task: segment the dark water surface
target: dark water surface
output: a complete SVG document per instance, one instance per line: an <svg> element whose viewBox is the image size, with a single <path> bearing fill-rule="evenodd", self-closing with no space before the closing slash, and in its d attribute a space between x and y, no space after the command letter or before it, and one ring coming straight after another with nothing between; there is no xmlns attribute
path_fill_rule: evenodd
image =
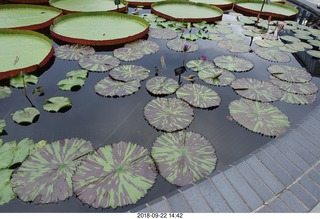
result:
<svg viewBox="0 0 320 219"><path fill-rule="evenodd" d="M19 141L27 136L36 142L43 139L50 142L66 138L82 138L92 143L95 148L121 141L128 141L136 143L150 149L154 140L163 133L152 128L143 117L143 108L148 102L155 98L146 91L145 85L146 81L142 81L140 90L135 94L122 98L108 98L97 95L94 90L94 85L109 74L90 72L84 86L77 92L59 90L57 83L66 77L65 74L70 71L80 69L77 61L66 61L56 58L51 68L40 76L38 84L29 86L27 92L32 102L41 113L38 122L29 126L22 126L14 123L10 116L14 112L30 105L29 101L24 97L22 89L12 89L11 97L0 100L0 118L6 119L7 125L4 130L8 133L1 136L4 142L15 140ZM231 101L241 98L229 87L217 87L211 86L221 97L221 104L218 108L211 110L194 109L195 116L193 121L187 130L197 132L209 140L215 148L218 159L216 170L220 170L224 167L236 161L270 141L272 138L259 135L240 127L235 121L228 120L228 106ZM0 212L123 212L176 190L179 187L169 184L162 176L158 175L155 185L148 192L137 204L115 209L95 209L83 204L74 196L65 201L54 204L40 205L28 204L16 199L0 207ZM149 40L156 42L160 45L160 51L151 55L146 55L143 59L133 62L120 62L124 65L129 64L141 65L151 70L150 78L155 75L154 66L161 68L160 57L164 55L167 71L160 71L159 75L177 78L172 70L182 65L183 54L171 50L166 47L166 40L157 40L150 37ZM292 127L300 121L320 103L318 97L312 105L301 106L283 103L279 101L272 103L289 117ZM257 57L254 53L233 54L253 61L255 66L251 71L243 73L235 73L237 78L250 77L262 80L268 80L269 74L266 69L271 64L275 64ZM186 61L200 58L203 54L210 60L219 55L230 55L230 53L217 47L216 41L198 40L199 48L198 52L187 54ZM42 105L46 99L55 96L65 96L72 99L72 108L65 113L50 113L43 110ZM33 88L43 86L45 93L41 98L32 94ZM291 62L286 64L294 66L301 66L291 54ZM314 77L312 81L320 86L319 78ZM241 30L232 24L236 33ZM206 84L197 78L195 83ZM184 75L196 74L189 70ZM113 54L110 52L98 52L105 54ZM182 83L191 83L183 79ZM251 38L246 38L248 45ZM174 97L174 94L167 97Z"/></svg>

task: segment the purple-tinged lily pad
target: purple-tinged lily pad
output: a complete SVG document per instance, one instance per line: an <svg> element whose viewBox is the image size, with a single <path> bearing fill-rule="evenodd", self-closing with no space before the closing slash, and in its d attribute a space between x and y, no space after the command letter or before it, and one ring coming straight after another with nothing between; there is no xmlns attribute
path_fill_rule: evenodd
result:
<svg viewBox="0 0 320 219"><path fill-rule="evenodd" d="M214 64L212 62L200 59L196 59L198 60L191 60L186 63L186 67L187 67L193 71L198 72L208 67L214 67Z"/></svg>
<svg viewBox="0 0 320 219"><path fill-rule="evenodd" d="M151 29L149 32L149 36L154 37L152 38L159 39L170 40L176 38L178 34L174 31L166 28L160 28L156 29Z"/></svg>
<svg viewBox="0 0 320 219"><path fill-rule="evenodd" d="M176 131L181 130L189 126L193 119L193 114L194 116L193 110L187 103L179 99L175 98L156 98L148 103L144 108L144 113L145 117L150 124L157 129L162 130L168 132L172 132Z"/></svg>
<svg viewBox="0 0 320 219"><path fill-rule="evenodd" d="M95 152L87 157L77 169L73 177L74 191L78 198L83 202L95 208L101 207L104 208L110 207L114 208L124 206L130 204L135 204L138 200L146 195L148 189L152 187L155 182L157 174L154 163L147 149L134 143L122 141L114 144L101 147Z"/></svg>
<svg viewBox="0 0 320 219"><path fill-rule="evenodd" d="M180 186L184 186L211 174L216 166L217 158L213 147L210 142L199 134L192 132L181 131L173 133L165 133L158 137L153 144L152 151L152 156L156 163L162 176L171 183Z"/></svg>
<svg viewBox="0 0 320 219"><path fill-rule="evenodd" d="M238 122L242 126L256 133L262 134L268 136L278 136L284 132L290 127L290 123L287 116L284 114L277 108L273 106L269 103L264 103L256 101L253 101L245 99L236 100L231 102L229 106L229 111L234 120Z"/></svg>
<svg viewBox="0 0 320 219"><path fill-rule="evenodd" d="M167 43L167 47L172 50L178 52L183 52L184 50L185 45L188 45L189 47L189 49L185 52L194 52L198 50L199 48L198 44L194 42L190 42L186 40L178 38L175 39L171 40L170 39Z"/></svg>
<svg viewBox="0 0 320 219"><path fill-rule="evenodd" d="M291 60L289 56L287 54L276 49L270 48L265 48L259 47L254 50L255 54L264 59L269 60L267 61L278 62L288 62Z"/></svg>
<svg viewBox="0 0 320 219"><path fill-rule="evenodd" d="M243 97L247 99L260 101L263 102L270 102L278 100L281 98L282 94L281 90L275 85L269 82L265 81L261 81L256 79L250 78L242 78L236 80L232 82L231 86L235 91L237 93Z"/></svg>
<svg viewBox="0 0 320 219"><path fill-rule="evenodd" d="M84 69L95 72L104 72L108 71L112 69L120 64L120 61L116 58L110 55L107 55L97 54L95 55L85 56L80 59L79 61L79 65Z"/></svg>
<svg viewBox="0 0 320 219"><path fill-rule="evenodd" d="M68 109L72 107L71 99L70 98L61 96L56 96L58 97L52 97L46 100L46 101L47 102L42 105L43 109L49 112L59 112L65 109Z"/></svg>
<svg viewBox="0 0 320 219"><path fill-rule="evenodd" d="M39 110L34 107L26 107L25 109L19 110L12 114L12 117L13 121L19 124L28 125L33 124L35 120L40 114Z"/></svg>
<svg viewBox="0 0 320 219"><path fill-rule="evenodd" d="M84 45L74 44L71 45L67 44L68 45L63 45L56 48L55 49L55 56L61 59L66 60L78 60L85 56L92 55L96 52L95 51L92 47Z"/></svg>
<svg viewBox="0 0 320 219"><path fill-rule="evenodd" d="M206 86L198 84L186 84L184 85L178 89L176 93L177 97L185 101L191 105L195 107L202 108L206 108L215 107L220 105L221 99L217 93L210 88Z"/></svg>
<svg viewBox="0 0 320 219"><path fill-rule="evenodd" d="M267 68L267 69L273 76L281 80L289 82L298 83L302 83L309 82L312 78L311 74L304 70L304 69L291 66L287 65L272 65Z"/></svg>
<svg viewBox="0 0 320 219"><path fill-rule="evenodd" d="M125 96L130 95L138 91L141 85L140 84L139 80L134 80L126 82L118 81L113 79L109 77L105 77L96 84L94 88L96 93L103 96L108 97L121 97Z"/></svg>
<svg viewBox="0 0 320 219"><path fill-rule="evenodd" d="M127 82L134 80L142 81L149 77L150 70L147 69L141 66L135 65L122 65L113 69L109 72L109 76L116 80L120 81Z"/></svg>
<svg viewBox="0 0 320 219"><path fill-rule="evenodd" d="M141 51L135 48L123 47L124 48L119 48L114 50L113 53L114 56L119 59L123 61L135 61L141 59L144 55Z"/></svg>
<svg viewBox="0 0 320 219"><path fill-rule="evenodd" d="M235 80L236 79L235 75L227 70L212 66L213 67L208 67L201 70L198 74L199 78L208 84L218 86L227 86L231 84L231 82Z"/></svg>
<svg viewBox="0 0 320 219"><path fill-rule="evenodd" d="M171 78L161 76L157 76L148 80L146 83L146 89L151 93L155 95L166 95L174 93L179 87L179 83L175 80Z"/></svg>
<svg viewBox="0 0 320 219"><path fill-rule="evenodd" d="M250 61L246 59L235 56L219 56L215 58L214 57L213 61L218 67L231 71L238 72L242 72L251 70L254 66L254 64Z"/></svg>
<svg viewBox="0 0 320 219"><path fill-rule="evenodd" d="M317 93L318 89L317 85L312 82L300 83L292 83L280 80L271 75L270 78L271 78L270 82L279 87L281 90L286 91L292 93L303 95L309 95Z"/></svg>
<svg viewBox="0 0 320 219"><path fill-rule="evenodd" d="M157 52L160 48L158 44L152 41L146 40L141 40L142 39L129 43L125 44L125 48L134 48L141 51L143 55L147 55L152 54Z"/></svg>
<svg viewBox="0 0 320 219"><path fill-rule="evenodd" d="M251 49L251 47L245 43L234 40L222 40L224 41L219 41L217 45L218 45L219 48L224 49L230 52L235 53L242 53L249 52Z"/></svg>
<svg viewBox="0 0 320 219"><path fill-rule="evenodd" d="M291 104L304 105L311 104L315 101L316 97L316 94L306 95L304 95L296 94L284 91L283 94L283 95L280 100L280 101L285 102Z"/></svg>
<svg viewBox="0 0 320 219"><path fill-rule="evenodd" d="M23 162L22 164L12 176L12 186L14 191L20 199L26 202L32 202L36 204L54 203L65 199L73 195L73 190L72 177L77 167L85 157L88 154L94 150L90 142L80 139L73 138L71 139L67 139L56 141L43 147L36 151Z"/></svg>

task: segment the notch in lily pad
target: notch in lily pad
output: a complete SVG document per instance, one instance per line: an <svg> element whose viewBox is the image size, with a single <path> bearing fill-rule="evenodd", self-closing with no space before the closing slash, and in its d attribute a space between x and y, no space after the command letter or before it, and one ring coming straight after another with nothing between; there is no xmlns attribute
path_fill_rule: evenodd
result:
<svg viewBox="0 0 320 219"><path fill-rule="evenodd" d="M49 112L65 112L69 110L72 106L72 103L70 98L61 96L56 96L58 97L52 97L46 100L46 101L47 102L42 105L43 109Z"/></svg>
<svg viewBox="0 0 320 219"><path fill-rule="evenodd" d="M4 119L0 119L0 135L4 130L4 129L6 126L6 121Z"/></svg>
<svg viewBox="0 0 320 219"><path fill-rule="evenodd" d="M31 124L36 122L39 118L40 114L39 110L34 107L26 107L25 109L19 110L12 114L12 117L13 121L21 125L31 125Z"/></svg>

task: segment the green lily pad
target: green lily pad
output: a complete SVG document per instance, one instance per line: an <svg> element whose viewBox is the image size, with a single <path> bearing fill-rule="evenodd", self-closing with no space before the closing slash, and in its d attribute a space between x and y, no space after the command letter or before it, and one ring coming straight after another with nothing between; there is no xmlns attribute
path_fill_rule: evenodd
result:
<svg viewBox="0 0 320 219"><path fill-rule="evenodd" d="M5 21L0 23L0 29L6 28L7 29L16 29L35 30L47 27L51 24L54 19L63 13L59 10L51 7L34 5L14 4L0 4L0 20Z"/></svg>
<svg viewBox="0 0 320 219"><path fill-rule="evenodd" d="M180 186L184 186L211 174L216 166L217 158L213 147L210 142L199 134L192 132L180 131L173 133L165 133L158 137L153 144L151 154L157 165L162 176L171 183Z"/></svg>
<svg viewBox="0 0 320 219"><path fill-rule="evenodd" d="M0 132L1 134L6 126L6 121L2 119L0 119Z"/></svg>
<svg viewBox="0 0 320 219"><path fill-rule="evenodd" d="M122 65L115 68L109 72L109 76L116 80L120 81L127 82L134 80L142 81L149 77L150 70L147 69L141 66L135 65Z"/></svg>
<svg viewBox="0 0 320 219"><path fill-rule="evenodd" d="M224 69L231 71L238 72L242 72L251 70L254 66L254 64L250 61L246 59L235 56L219 56L215 58L214 57L213 61L215 64L217 66Z"/></svg>
<svg viewBox="0 0 320 219"><path fill-rule="evenodd" d="M302 83L309 82L312 78L311 74L304 70L304 69L291 66L287 65L272 65L267 68L267 69L273 76L281 80L289 82L298 83Z"/></svg>
<svg viewBox="0 0 320 219"><path fill-rule="evenodd" d="M214 67L213 63L212 62L200 59L196 59L198 60L191 60L186 63L186 67L187 67L193 71L198 72L209 67Z"/></svg>
<svg viewBox="0 0 320 219"><path fill-rule="evenodd" d="M308 30L311 34L312 35L318 38L320 38L320 30L319 29L309 28Z"/></svg>
<svg viewBox="0 0 320 219"><path fill-rule="evenodd" d="M134 143L122 141L114 144L101 147L95 152L87 157L79 167L73 177L74 191L78 198L83 202L95 208L101 207L104 208L110 207L114 208L136 203L141 198L145 196L147 192L154 184L157 174L154 163L147 149Z"/></svg>
<svg viewBox="0 0 320 219"><path fill-rule="evenodd" d="M196 33L196 36L201 39L208 39L209 38L209 34L207 32L200 30Z"/></svg>
<svg viewBox="0 0 320 219"><path fill-rule="evenodd" d="M141 59L144 55L141 51L135 48L123 47L125 48L120 48L116 49L113 51L113 55L117 58L123 61L135 61Z"/></svg>
<svg viewBox="0 0 320 219"><path fill-rule="evenodd" d="M88 70L74 70L69 72L65 75L68 77L73 77L85 79L88 75Z"/></svg>
<svg viewBox="0 0 320 219"><path fill-rule="evenodd" d="M29 124L27 125L34 123L35 120L38 116L39 118L40 112L34 107L26 107L25 109L19 110L12 114L12 120L19 124Z"/></svg>
<svg viewBox="0 0 320 219"><path fill-rule="evenodd" d="M129 43L125 44L125 48L134 48L141 51L143 55L147 55L152 54L157 52L160 48L158 44L152 41L146 40L141 40L142 39Z"/></svg>
<svg viewBox="0 0 320 219"><path fill-rule="evenodd" d="M270 48L265 48L259 47L261 48L257 48L254 50L255 54L264 59L269 60L267 61L278 62L288 62L291 60L289 56L287 54L280 51L276 49Z"/></svg>
<svg viewBox="0 0 320 219"><path fill-rule="evenodd" d="M46 100L46 101L47 102L42 105L43 109L49 112L59 112L72 107L72 104L70 98L61 96L56 96L58 97L52 97Z"/></svg>
<svg viewBox="0 0 320 219"><path fill-rule="evenodd" d="M297 50L290 48L284 45L285 46L282 46L278 47L278 49L284 52L292 53L296 53L297 51Z"/></svg>
<svg viewBox="0 0 320 219"><path fill-rule="evenodd" d="M320 40L308 40L307 42L315 47L318 47L319 49L320 45Z"/></svg>
<svg viewBox="0 0 320 219"><path fill-rule="evenodd" d="M303 95L309 95L317 93L318 89L317 85L312 82L300 83L291 83L284 81L278 79L272 76L269 77L271 78L270 82L279 87L281 90L286 91L292 93Z"/></svg>
<svg viewBox="0 0 320 219"><path fill-rule="evenodd" d="M146 83L146 89L151 93L155 95L166 95L174 93L179 87L179 83L175 80L171 78L161 76L157 76L148 80Z"/></svg>
<svg viewBox="0 0 320 219"><path fill-rule="evenodd" d="M298 52L303 52L305 51L305 47L300 44L296 43L293 43L289 44L285 44L285 47L290 48L288 49L294 50Z"/></svg>
<svg viewBox="0 0 320 219"><path fill-rule="evenodd" d="M234 33L230 33L230 34L225 35L225 39L226 38L230 40L239 41L243 41L244 39L244 37Z"/></svg>
<svg viewBox="0 0 320 219"><path fill-rule="evenodd" d="M230 34L234 32L232 28L230 26L222 25L216 25L215 27L219 33L226 34Z"/></svg>
<svg viewBox="0 0 320 219"><path fill-rule="evenodd" d="M4 86L0 86L0 99L3 99L10 96L12 92L10 88L11 87Z"/></svg>
<svg viewBox="0 0 320 219"><path fill-rule="evenodd" d="M26 202L31 202L38 204L54 203L65 199L69 197L73 194L73 189L72 178L77 167L85 157L88 154L94 150L91 143L82 139L73 138L71 139L65 139L53 142L43 147L36 151L24 161L20 167L13 173L11 182L14 191L20 199Z"/></svg>
<svg viewBox="0 0 320 219"><path fill-rule="evenodd" d="M197 51L199 48L198 44L194 42L190 42L186 40L178 38L172 40L169 40L167 43L167 47L172 50L175 51L179 52L183 52L184 50L185 45L191 46L190 47L186 52L188 53Z"/></svg>
<svg viewBox="0 0 320 219"><path fill-rule="evenodd" d="M185 101L191 105L195 107L201 108L205 108L216 107L220 105L221 99L217 93L210 88L206 86L198 84L186 84L184 85L178 89L176 93L177 97Z"/></svg>
<svg viewBox="0 0 320 219"><path fill-rule="evenodd" d="M311 104L315 101L316 97L316 95L315 94L307 95L302 95L296 94L289 92L284 91L283 94L283 95L280 100L280 101L285 102L290 104L305 105Z"/></svg>
<svg viewBox="0 0 320 219"><path fill-rule="evenodd" d="M198 74L199 78L208 84L218 86L227 86L231 84L231 82L235 80L236 79L235 75L228 71L224 69L219 68L212 66L210 67L205 68L201 70L200 70Z"/></svg>
<svg viewBox="0 0 320 219"><path fill-rule="evenodd" d="M233 53L242 53L249 52L251 49L251 47L245 43L237 41L229 40L222 40L224 41L219 41L217 45L218 45L218 47L226 50Z"/></svg>
<svg viewBox="0 0 320 219"><path fill-rule="evenodd" d="M151 126L155 127L156 129L161 130L168 132L172 132L176 131L181 130L189 126L193 119L193 114L194 116L193 110L187 103L179 99L175 98L156 98L148 103L144 108L144 115L147 120Z"/></svg>
<svg viewBox="0 0 320 219"><path fill-rule="evenodd" d="M85 80L83 78L77 77L70 77L65 79L64 79L60 81L59 81L57 85L58 85L59 89L64 90L71 90L75 88L76 87L80 87L84 85L85 84Z"/></svg>
<svg viewBox="0 0 320 219"><path fill-rule="evenodd" d="M162 28L160 29L151 29L149 32L149 36L150 36L156 39L170 40L176 38L178 34L172 30L166 28Z"/></svg>
<svg viewBox="0 0 320 219"><path fill-rule="evenodd" d="M281 98L282 94L281 90L276 86L269 82L265 81L261 81L256 79L250 78L242 78L236 80L232 82L231 86L235 91L237 93L243 97L247 99L260 101L263 102L270 102L278 100Z"/></svg>
<svg viewBox="0 0 320 219"><path fill-rule="evenodd" d="M68 45L63 45L56 48L55 49L55 56L61 59L65 60L69 60L73 61L74 60L78 60L85 56L92 55L96 52L95 51L94 48L85 45L73 44L72 45L66 44Z"/></svg>
<svg viewBox="0 0 320 219"><path fill-rule="evenodd" d="M199 39L200 38L197 34L187 33L186 34L182 34L181 37L181 38L186 40L189 41L195 41Z"/></svg>
<svg viewBox="0 0 320 219"><path fill-rule="evenodd" d="M300 42L301 40L299 38L287 35L282 36L280 38L281 40L293 43L296 42Z"/></svg>
<svg viewBox="0 0 320 219"><path fill-rule="evenodd" d="M311 56L315 58L318 58L319 60L320 56L320 51L316 50L308 50L307 53Z"/></svg>
<svg viewBox="0 0 320 219"><path fill-rule="evenodd" d="M102 96L111 97L121 97L125 96L130 95L138 91L140 87L141 86L139 81L138 80L134 80L126 82L118 81L113 79L109 77L105 77L96 84L94 88L96 93L97 93Z"/></svg>
<svg viewBox="0 0 320 219"><path fill-rule="evenodd" d="M209 34L209 39L208 37L209 40L218 41L224 40L225 39L218 34Z"/></svg>
<svg viewBox="0 0 320 219"><path fill-rule="evenodd" d="M116 58L110 55L104 55L100 54L98 55L94 55L86 56L82 57L79 61L79 65L83 68L90 71L99 72L104 72L108 71L112 69L120 64L120 61Z"/></svg>
<svg viewBox="0 0 320 219"><path fill-rule="evenodd" d="M23 73L18 75L14 77L11 77L10 80L10 84L12 87L19 88L24 88L25 85L27 88L27 84L37 84L38 82L38 77L34 75L26 74Z"/></svg>
<svg viewBox="0 0 320 219"><path fill-rule="evenodd" d="M242 32L242 34L248 37L260 37L261 35L261 33L257 33L250 30L246 30Z"/></svg>
<svg viewBox="0 0 320 219"><path fill-rule="evenodd" d="M267 48L275 46L269 43L267 42L269 41L263 40L255 40L255 42L254 40L255 44L261 47L266 47Z"/></svg>
<svg viewBox="0 0 320 219"><path fill-rule="evenodd" d="M313 37L309 36L311 35L301 34L294 34L295 37L300 39L301 40L313 40Z"/></svg>
<svg viewBox="0 0 320 219"><path fill-rule="evenodd" d="M278 40L270 40L266 39L268 40L263 40L269 44L270 44L274 46L279 47L284 46L284 43L282 41Z"/></svg>
<svg viewBox="0 0 320 219"><path fill-rule="evenodd" d="M308 50L313 48L312 45L309 44L304 42L297 42L299 43L294 43L295 45L299 45L300 47L304 47L305 49L309 49Z"/></svg>
<svg viewBox="0 0 320 219"><path fill-rule="evenodd" d="M56 19L50 29L52 37L70 43L97 46L104 46L120 44L131 42L140 38L147 34L149 29L149 23L142 18L137 16L114 12L83 12L79 13L73 13L62 16ZM116 23L117 31L109 31L113 29Z"/></svg>
<svg viewBox="0 0 320 219"><path fill-rule="evenodd" d="M26 73L32 72L44 66L48 63L52 57L54 50L51 40L47 37L42 34L33 31L0 29L0 55L1 59L0 72L0 79L7 78L18 75L22 71Z"/></svg>
<svg viewBox="0 0 320 219"><path fill-rule="evenodd" d="M236 121L242 126L256 133L262 134L268 136L278 136L284 132L290 127L290 123L287 116L284 114L277 108L273 106L269 103L265 103L243 99L239 99L241 100L236 100L231 102L229 106L229 111L232 118Z"/></svg>
<svg viewBox="0 0 320 219"><path fill-rule="evenodd" d="M11 182L11 178L12 172L15 170L7 169L0 169L0 206L12 200L16 197L16 194L13 192Z"/></svg>

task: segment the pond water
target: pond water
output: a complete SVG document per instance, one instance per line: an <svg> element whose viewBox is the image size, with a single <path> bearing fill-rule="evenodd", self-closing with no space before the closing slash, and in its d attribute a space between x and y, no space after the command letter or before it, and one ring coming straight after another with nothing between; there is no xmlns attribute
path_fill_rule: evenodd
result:
<svg viewBox="0 0 320 219"><path fill-rule="evenodd" d="M109 74L90 72L85 81L85 85L80 90L72 92L59 90L57 83L61 80L66 78L66 73L70 71L80 69L77 61L66 61L56 58L52 61L50 68L40 75L38 85L30 85L27 89L27 93L32 103L40 112L40 116L37 122L28 126L22 126L12 122L11 113L31 105L25 97L22 89L12 89L11 97L0 100L0 118L6 119L7 125L5 129L6 133L0 136L6 142L14 140L19 141L27 136L36 142L44 139L50 142L61 139L70 138L82 138L92 143L95 148L121 141L130 141L150 149L155 139L163 133L151 127L145 119L143 113L143 108L147 103L155 98L148 93L145 87L146 80L142 82L139 91L132 95L121 98L107 98L97 95L94 90L94 85ZM269 142L272 138L256 134L238 125L235 121L231 121L227 118L229 114L228 105L232 101L240 98L230 86L224 87L211 87L221 96L221 105L213 110L194 109L194 120L186 130L199 133L210 141L215 148L218 159L216 171L220 170L236 161ZM158 175L155 184L144 198L140 199L137 204L115 209L95 209L83 204L74 196L65 201L55 204L37 205L26 203L16 199L0 207L0 212L125 212L132 208L172 192L178 188L165 180L162 176ZM178 79L173 70L182 65L183 54L167 49L166 40L159 40L149 37L149 40L153 41L160 45L160 49L157 53L146 56L142 59L134 62L121 62L121 64L131 64L140 65L152 71L149 78L156 75L155 67L161 68L160 57L164 57L167 69L159 72L159 76L165 76ZM292 128L320 103L319 97L313 104L307 105L293 105L278 101L271 103L288 116ZM251 60L255 65L253 69L244 73L235 73L237 78L251 77L261 80L268 80L269 73L266 69L271 64L276 64L258 57L253 53L243 53L235 55ZM199 48L197 52L187 54L186 61L197 59L204 55L210 60L220 55L231 55L228 51L218 48L217 41L198 40ZM55 96L66 96L72 100L72 108L64 113L50 113L43 110L42 105L46 99ZM32 92L37 86L43 86L45 96L33 96ZM291 61L286 64L298 67L300 63L290 54ZM313 77L312 81L320 88L320 78ZM183 76L191 75L196 73L187 69ZM239 27L232 25L236 33L241 31ZM112 54L112 51L100 51L101 54ZM196 78L196 83L205 84L201 79ZM234 19L229 15L224 15L224 19ZM182 84L191 83L182 78ZM250 38L246 37L245 43L250 43ZM0 81L1 85L5 85L8 81ZM149 13L149 9L143 11ZM174 94L167 97L175 97ZM55 43L55 47L59 46Z"/></svg>

